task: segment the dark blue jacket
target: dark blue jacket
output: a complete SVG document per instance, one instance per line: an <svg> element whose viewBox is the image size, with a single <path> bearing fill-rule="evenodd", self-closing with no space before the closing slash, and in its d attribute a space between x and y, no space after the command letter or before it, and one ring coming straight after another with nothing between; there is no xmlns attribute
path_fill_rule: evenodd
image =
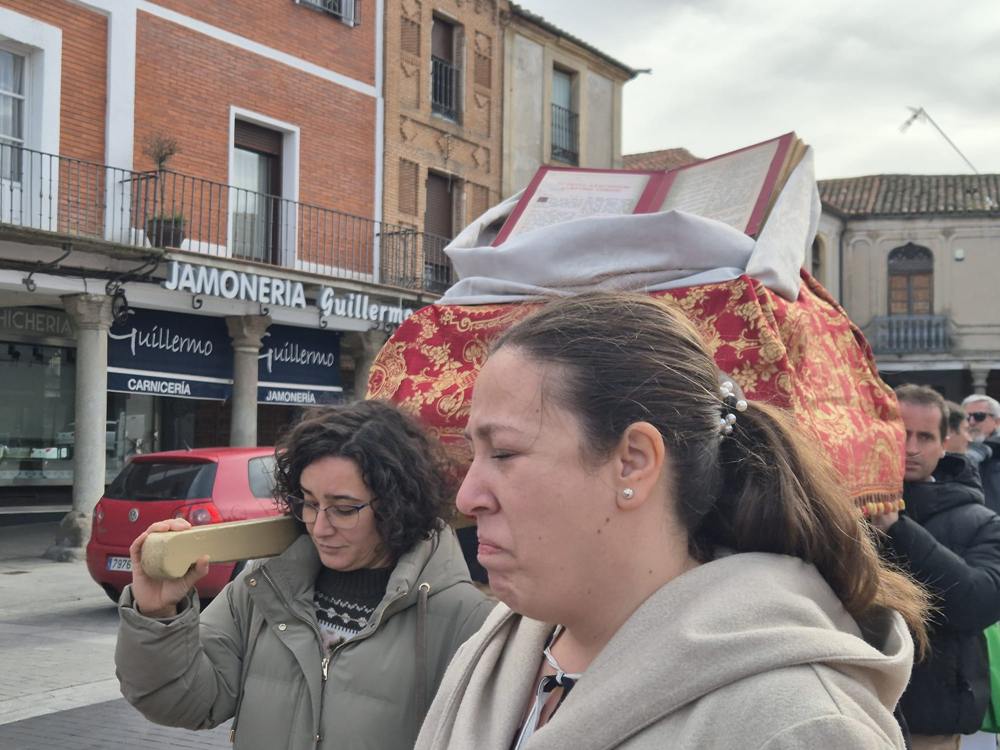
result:
<svg viewBox="0 0 1000 750"><path fill-rule="evenodd" d="M966 458L949 454L939 463L934 482L904 483L905 512L887 532L886 550L890 557L930 591L936 611L930 621L930 653L914 666L912 678L901 700L901 709L913 735L946 735L978 731L989 701L988 663L983 629L1000 619L1000 517L983 504L983 495L975 468Z"/></svg>

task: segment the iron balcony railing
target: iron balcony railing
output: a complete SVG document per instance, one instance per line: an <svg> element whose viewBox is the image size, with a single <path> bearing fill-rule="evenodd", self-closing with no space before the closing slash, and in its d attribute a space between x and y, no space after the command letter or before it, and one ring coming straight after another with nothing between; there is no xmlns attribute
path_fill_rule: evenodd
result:
<svg viewBox="0 0 1000 750"><path fill-rule="evenodd" d="M460 111L460 94L461 72L459 68L449 62L432 55L431 84L431 95L432 111L448 119L458 122Z"/></svg>
<svg viewBox="0 0 1000 750"><path fill-rule="evenodd" d="M242 259L336 278L375 282L416 290L441 292L451 284L454 275L443 249L448 239L338 211L170 171L138 172L40 152L0 143L0 226L54 233L60 239L91 239L140 248L155 247L177 249L214 257Z"/></svg>
<svg viewBox="0 0 1000 750"><path fill-rule="evenodd" d="M916 354L949 352L951 347L950 325L948 316L930 315L896 315L875 318L873 322L873 349L876 354Z"/></svg>
<svg viewBox="0 0 1000 750"><path fill-rule="evenodd" d="M295 0L299 3L327 13L339 19L349 26L358 26L360 22L360 0Z"/></svg>
<svg viewBox="0 0 1000 750"><path fill-rule="evenodd" d="M551 148L552 158L573 165L578 164L579 151L578 144L578 115L570 110L553 103L551 107L551 121L552 125L551 142Z"/></svg>

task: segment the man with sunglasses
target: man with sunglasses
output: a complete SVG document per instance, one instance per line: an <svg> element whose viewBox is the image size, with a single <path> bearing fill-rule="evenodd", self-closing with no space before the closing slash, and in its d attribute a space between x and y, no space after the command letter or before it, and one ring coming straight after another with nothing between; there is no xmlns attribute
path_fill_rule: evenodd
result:
<svg viewBox="0 0 1000 750"><path fill-rule="evenodd" d="M973 441L969 447L969 453L980 459L979 468L987 506L1000 514L1000 402L993 398L982 394L973 394L963 399L962 404Z"/></svg>

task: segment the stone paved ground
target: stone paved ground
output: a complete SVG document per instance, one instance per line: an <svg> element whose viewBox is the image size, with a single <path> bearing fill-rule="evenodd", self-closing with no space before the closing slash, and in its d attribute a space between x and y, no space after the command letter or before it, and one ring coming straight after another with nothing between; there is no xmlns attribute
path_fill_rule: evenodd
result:
<svg viewBox="0 0 1000 750"><path fill-rule="evenodd" d="M67 750L79 748L122 750L129 748L228 748L228 728L224 726L208 732L194 732L160 727L147 721L121 698L114 672L113 657L118 617L114 605L89 576L84 562L56 563L40 557L55 536L56 524L51 522L0 526L0 747L4 750Z"/></svg>

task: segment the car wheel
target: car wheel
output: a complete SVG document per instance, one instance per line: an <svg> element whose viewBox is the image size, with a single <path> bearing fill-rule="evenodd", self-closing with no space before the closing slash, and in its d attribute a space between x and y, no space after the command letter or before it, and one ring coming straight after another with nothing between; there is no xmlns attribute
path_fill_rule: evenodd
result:
<svg viewBox="0 0 1000 750"><path fill-rule="evenodd" d="M116 604L118 604L120 600L121 592L113 587L107 584L102 584L102 588L110 599Z"/></svg>

